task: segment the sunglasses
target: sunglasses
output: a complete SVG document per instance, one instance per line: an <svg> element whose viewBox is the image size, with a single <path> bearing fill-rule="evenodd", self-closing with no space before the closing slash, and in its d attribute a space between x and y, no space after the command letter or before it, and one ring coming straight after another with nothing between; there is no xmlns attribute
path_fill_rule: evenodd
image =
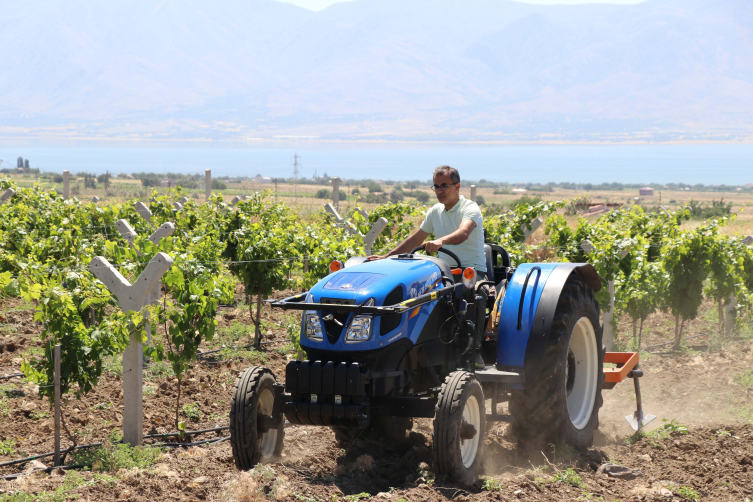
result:
<svg viewBox="0 0 753 502"><path fill-rule="evenodd" d="M435 192L438 191L445 192L450 186L454 186L458 183L448 184L444 183L440 185L434 184L429 188L433 189Z"/></svg>

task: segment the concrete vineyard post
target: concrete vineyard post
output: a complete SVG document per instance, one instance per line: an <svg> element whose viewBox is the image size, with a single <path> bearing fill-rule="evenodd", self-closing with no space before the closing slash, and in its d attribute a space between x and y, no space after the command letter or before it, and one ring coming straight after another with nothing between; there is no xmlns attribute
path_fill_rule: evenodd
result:
<svg viewBox="0 0 753 502"><path fill-rule="evenodd" d="M339 192L340 178L338 177L334 177L332 183L332 189L333 205L334 207L339 209Z"/></svg>
<svg viewBox="0 0 753 502"><path fill-rule="evenodd" d="M90 270L113 294L118 300L120 306L123 311L139 311L151 302L151 294L159 284L160 280L173 263L173 259L165 253L161 252L155 255L132 286L104 257L94 257L89 266ZM143 377L143 344L132 338L123 355L123 441L134 446L142 444L143 436L143 397L142 393Z"/></svg>
<svg viewBox="0 0 753 502"><path fill-rule="evenodd" d="M54 445L54 466L56 467L60 466L61 427L61 381L61 345L55 345L54 350L54 426L55 430Z"/></svg>
<svg viewBox="0 0 753 502"><path fill-rule="evenodd" d="M533 220L527 225L521 225L521 229L524 234L524 242L528 240L528 239L544 222L543 218L539 216Z"/></svg>
<svg viewBox="0 0 753 502"><path fill-rule="evenodd" d="M345 221L339 214L337 210L332 204L328 203L324 205L325 210L331 214L335 219L337 224L342 225Z"/></svg>
<svg viewBox="0 0 753 502"><path fill-rule="evenodd" d="M115 223L116 228L121 235L130 245L134 246L134 240L137 235L136 231L133 228L126 219L120 219Z"/></svg>
<svg viewBox="0 0 753 502"><path fill-rule="evenodd" d="M0 205L7 203L13 196L15 192L11 187L4 192L2 196L0 196Z"/></svg>
<svg viewBox="0 0 753 502"><path fill-rule="evenodd" d="M189 199L185 196L178 200L178 201L181 205L187 203Z"/></svg>
<svg viewBox="0 0 753 502"><path fill-rule="evenodd" d="M143 218L148 222L151 223L152 214L150 210L144 203L140 202L135 202L135 209L139 215Z"/></svg>
<svg viewBox="0 0 753 502"><path fill-rule="evenodd" d="M209 169L205 170L205 192L207 202L210 198L211 194L211 171L212 170Z"/></svg>
<svg viewBox="0 0 753 502"><path fill-rule="evenodd" d="M367 235L363 238L364 240L365 252L366 256L370 256L372 254L372 250L373 244L381 232L387 227L388 221L384 217L380 217L371 228Z"/></svg>
<svg viewBox="0 0 753 502"><path fill-rule="evenodd" d="M175 230L175 225L171 222L166 222L159 227L150 235L149 240L156 245L159 245L160 240L173 234Z"/></svg>
<svg viewBox="0 0 753 502"><path fill-rule="evenodd" d="M98 196L93 196L91 200L91 202L96 203L100 201L98 200L100 200Z"/></svg>
<svg viewBox="0 0 753 502"><path fill-rule="evenodd" d="M64 200L68 200L70 196L70 175L69 171L65 170L63 172L63 196Z"/></svg>
<svg viewBox="0 0 753 502"><path fill-rule="evenodd" d="M134 245L135 237L138 235L129 223L124 219L116 221L116 228L124 239L133 247ZM161 239L169 236L173 234L175 230L174 224L171 222L166 222L157 229L149 238L152 243L158 246ZM154 291L150 293L152 303L159 301L161 292L161 283L158 282L155 287ZM137 249L137 254L141 257L141 251ZM151 334L148 326L147 331L151 338Z"/></svg>
<svg viewBox="0 0 753 502"><path fill-rule="evenodd" d="M174 202L173 205L174 208L179 211L183 209L183 205L179 202Z"/></svg>
<svg viewBox="0 0 753 502"><path fill-rule="evenodd" d="M382 217L373 225L367 235L365 237L360 233L355 225L341 217L336 209L330 204L328 203L324 206L326 211L333 215L338 225L342 226L352 235L361 235L364 241L365 252L367 256L371 254L373 244L380 233L386 228L388 221ZM368 213L360 208L356 209L364 218L368 219Z"/></svg>
<svg viewBox="0 0 753 502"><path fill-rule="evenodd" d="M473 202L476 202L477 198L477 189L476 185L471 185L470 188L470 197Z"/></svg>
<svg viewBox="0 0 753 502"><path fill-rule="evenodd" d="M231 201L231 207L234 207L241 201L247 200L245 195L241 195L239 196L235 196Z"/></svg>

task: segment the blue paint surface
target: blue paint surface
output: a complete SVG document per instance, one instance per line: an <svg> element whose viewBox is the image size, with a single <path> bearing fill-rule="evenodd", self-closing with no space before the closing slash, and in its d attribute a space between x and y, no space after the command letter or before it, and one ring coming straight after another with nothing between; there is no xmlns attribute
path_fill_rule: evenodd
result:
<svg viewBox="0 0 753 502"><path fill-rule="evenodd" d="M321 303L323 298L330 300L354 300L356 305L361 305L373 297L375 306L386 306L385 299L396 286L402 289L402 301L413 298L442 287L440 267L430 261L419 259L385 259L352 266L323 278L310 291L314 303ZM401 314L401 321L399 325L384 336L380 335L383 316L374 316L372 323L372 336L368 341L357 343L345 343L347 328L355 314L349 315L338 341L334 344L330 343L326 336L322 342L314 342L301 333L301 346L324 350L339 351L359 351L379 349L406 337L415 343L437 301L420 306L418 313L410 318L413 309Z"/></svg>
<svg viewBox="0 0 753 502"><path fill-rule="evenodd" d="M555 263L529 263L520 265L516 270L507 288L501 312L498 332L497 359L498 364L517 367L523 367L527 347L532 325L544 287L551 273L559 265ZM520 302L526 277L530 271L537 267L541 270L531 272L525 293L521 321L521 329L517 327Z"/></svg>

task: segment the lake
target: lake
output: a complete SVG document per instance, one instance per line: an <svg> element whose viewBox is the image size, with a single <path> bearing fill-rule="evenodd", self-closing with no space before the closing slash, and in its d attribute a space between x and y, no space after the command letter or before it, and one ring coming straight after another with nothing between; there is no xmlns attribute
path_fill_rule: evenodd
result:
<svg viewBox="0 0 753 502"><path fill-rule="evenodd" d="M365 147L319 146L279 147L182 145L166 147L79 146L61 147L18 146L2 144L0 150L1 168L14 167L18 156L30 159L30 165L44 171L63 172L117 173L150 172L202 173L210 168L214 176L250 176L293 177L293 154L298 153L300 177L310 177L315 173L354 179L428 180L434 167L445 163L457 168L464 179L514 182L641 183L667 183L672 182L739 185L753 182L753 145L533 145L487 146Z"/></svg>

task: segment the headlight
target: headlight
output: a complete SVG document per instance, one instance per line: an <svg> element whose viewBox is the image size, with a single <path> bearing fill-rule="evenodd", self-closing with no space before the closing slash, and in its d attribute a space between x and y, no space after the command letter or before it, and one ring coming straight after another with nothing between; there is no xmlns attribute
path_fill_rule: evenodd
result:
<svg viewBox="0 0 753 502"><path fill-rule="evenodd" d="M323 332L318 313L315 311L303 311L303 334L309 339L313 341L319 342L323 341ZM305 303L313 303L313 299L312 295L308 295Z"/></svg>
<svg viewBox="0 0 753 502"><path fill-rule="evenodd" d="M366 341L371 338L373 318L371 315L358 315L353 318L348 327L345 339L346 343L358 343ZM363 304L365 306L372 306L375 304L373 297Z"/></svg>

